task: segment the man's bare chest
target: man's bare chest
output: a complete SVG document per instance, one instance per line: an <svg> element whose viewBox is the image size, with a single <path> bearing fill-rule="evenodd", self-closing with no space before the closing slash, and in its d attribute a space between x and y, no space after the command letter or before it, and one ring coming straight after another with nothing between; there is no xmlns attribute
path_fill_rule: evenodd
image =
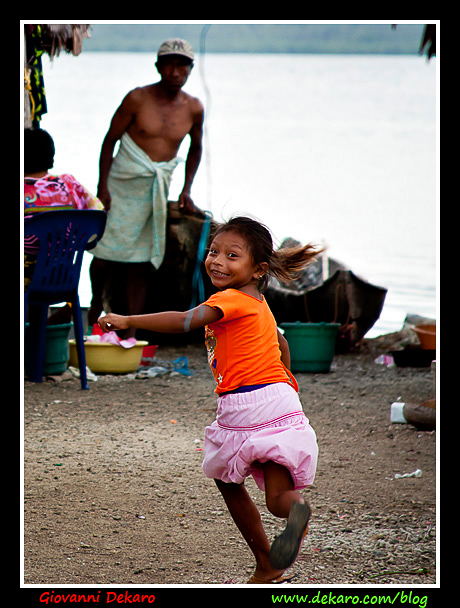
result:
<svg viewBox="0 0 460 608"><path fill-rule="evenodd" d="M135 127L139 134L145 137L158 137L170 140L182 140L191 130L193 123L193 118L188 104L168 104L144 103L135 116Z"/></svg>

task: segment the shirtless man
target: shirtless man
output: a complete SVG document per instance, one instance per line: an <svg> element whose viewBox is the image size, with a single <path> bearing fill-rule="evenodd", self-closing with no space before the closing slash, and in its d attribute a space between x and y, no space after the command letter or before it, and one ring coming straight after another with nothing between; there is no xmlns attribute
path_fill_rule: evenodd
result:
<svg viewBox="0 0 460 608"><path fill-rule="evenodd" d="M193 211L194 205L190 195L191 185L201 159L202 145L202 130L204 111L201 102L182 91L193 67L193 52L189 44L179 40L164 42L159 48L156 66L162 80L158 83L134 89L126 96L114 115L101 149L100 164L100 174L97 197L104 203L106 210L110 209L111 198L107 186L107 179L113 158L113 152L117 142L125 132L155 161L168 161L175 157L182 142L186 135L190 134L190 146L186 162L185 180L183 189L179 198L180 208Z"/></svg>
<svg viewBox="0 0 460 608"><path fill-rule="evenodd" d="M128 93L113 116L110 127L103 141L100 158L100 171L97 195L110 215L112 199L108 186L108 179L113 160L115 146L125 133L155 162L170 161L176 157L179 148L185 136L190 135L190 145L186 161L184 186L179 197L179 207L185 212L192 212L195 208L191 196L191 187L201 159L204 110L200 101L182 90L193 67L193 50L187 42L179 39L165 41L159 48L156 67L161 77L160 82L135 89ZM128 314L141 314L145 302L146 288L145 277L148 264L141 262L127 263L127 300ZM99 258L96 250L90 269L93 297L87 323L91 325L96 321L102 310L102 294L110 260Z"/></svg>

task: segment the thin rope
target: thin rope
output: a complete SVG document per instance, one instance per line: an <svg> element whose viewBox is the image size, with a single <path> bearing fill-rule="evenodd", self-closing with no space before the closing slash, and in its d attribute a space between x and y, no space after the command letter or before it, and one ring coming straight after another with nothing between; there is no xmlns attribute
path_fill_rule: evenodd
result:
<svg viewBox="0 0 460 608"><path fill-rule="evenodd" d="M204 131L205 153L206 171L206 183L207 187L206 202L207 209L211 212L212 204L212 185L211 162L211 156L208 124L211 106L211 93L206 81L204 65L205 64L206 46L206 37L208 32L211 27L211 23L203 26L200 35L200 76L205 93L206 103L206 112L203 129Z"/></svg>

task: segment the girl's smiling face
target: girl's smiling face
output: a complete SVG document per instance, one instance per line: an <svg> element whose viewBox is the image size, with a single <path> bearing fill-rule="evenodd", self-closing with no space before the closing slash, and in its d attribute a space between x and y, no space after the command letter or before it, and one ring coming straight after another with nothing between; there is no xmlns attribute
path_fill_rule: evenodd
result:
<svg viewBox="0 0 460 608"><path fill-rule="evenodd" d="M255 264L253 258L252 253L245 239L237 232L232 230L223 232L217 235L212 242L205 263L206 270L214 286L221 290L231 288L238 289L242 291L251 292L256 289L256 285L259 278L265 272L261 265Z"/></svg>

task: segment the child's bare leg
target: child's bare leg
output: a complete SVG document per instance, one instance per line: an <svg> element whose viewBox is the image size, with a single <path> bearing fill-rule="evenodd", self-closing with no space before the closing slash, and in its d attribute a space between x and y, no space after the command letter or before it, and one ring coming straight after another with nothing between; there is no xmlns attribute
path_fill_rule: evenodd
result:
<svg viewBox="0 0 460 608"><path fill-rule="evenodd" d="M270 549L270 564L275 568L288 568L295 560L300 550L303 540L308 529L308 523L311 512L310 508L300 493L294 490L294 485L289 471L285 467L270 461L262 464L264 475L267 507L276 517L288 517L287 525L283 533L274 540Z"/></svg>
<svg viewBox="0 0 460 608"><path fill-rule="evenodd" d="M282 574L284 570L276 569L270 565L269 557L270 545L265 534L258 509L252 500L243 484L226 483L216 479L215 481L222 494L231 515L234 521L255 557L257 566L254 575L269 582Z"/></svg>
<svg viewBox="0 0 460 608"><path fill-rule="evenodd" d="M260 463L264 474L266 501L267 507L274 516L281 518L288 518L292 503L295 502L304 503L305 501L303 497L299 492L294 490L294 484L289 471L284 467L272 461Z"/></svg>

